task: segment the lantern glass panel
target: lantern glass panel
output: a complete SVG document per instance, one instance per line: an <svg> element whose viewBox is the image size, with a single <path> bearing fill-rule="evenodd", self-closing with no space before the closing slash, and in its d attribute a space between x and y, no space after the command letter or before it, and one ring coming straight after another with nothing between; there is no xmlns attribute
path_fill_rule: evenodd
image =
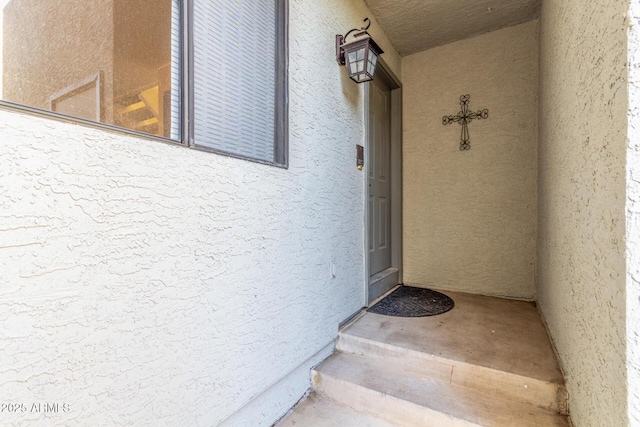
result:
<svg viewBox="0 0 640 427"><path fill-rule="evenodd" d="M358 73L364 72L366 67L365 64L366 58L366 54L368 47L366 43L365 45L350 51L346 52L347 63L349 70L350 75L353 76Z"/></svg>
<svg viewBox="0 0 640 427"><path fill-rule="evenodd" d="M381 51L373 41L369 35L365 34L356 35L354 41L345 44L341 47L344 51L345 62L351 79L358 83L369 81L373 79L378 57Z"/></svg>
<svg viewBox="0 0 640 427"><path fill-rule="evenodd" d="M378 55L377 54L374 50L370 48L369 51L368 61L375 67L377 62Z"/></svg>
<svg viewBox="0 0 640 427"><path fill-rule="evenodd" d="M377 55L373 49L369 48L368 60L367 71L371 76L373 76L375 69L377 61Z"/></svg>

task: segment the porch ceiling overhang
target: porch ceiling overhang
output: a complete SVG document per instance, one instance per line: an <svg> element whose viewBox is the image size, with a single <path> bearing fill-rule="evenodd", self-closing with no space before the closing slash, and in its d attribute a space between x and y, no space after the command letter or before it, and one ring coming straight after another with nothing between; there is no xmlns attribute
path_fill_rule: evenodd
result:
<svg viewBox="0 0 640 427"><path fill-rule="evenodd" d="M539 0L364 0L399 54L405 56L431 48L491 31L529 21L538 17Z"/></svg>

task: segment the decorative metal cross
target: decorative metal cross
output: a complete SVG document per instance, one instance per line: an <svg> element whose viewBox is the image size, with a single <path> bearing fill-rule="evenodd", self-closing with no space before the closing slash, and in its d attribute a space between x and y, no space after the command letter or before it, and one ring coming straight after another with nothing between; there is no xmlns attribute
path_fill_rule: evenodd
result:
<svg viewBox="0 0 640 427"><path fill-rule="evenodd" d="M480 110L476 112L470 112L468 104L469 103L470 95L466 94L461 96L460 99L461 111L455 116L442 116L442 122L444 126L454 122L459 123L462 127L461 133L460 150L469 150L470 146L468 124L472 119L484 119L488 118L488 109Z"/></svg>

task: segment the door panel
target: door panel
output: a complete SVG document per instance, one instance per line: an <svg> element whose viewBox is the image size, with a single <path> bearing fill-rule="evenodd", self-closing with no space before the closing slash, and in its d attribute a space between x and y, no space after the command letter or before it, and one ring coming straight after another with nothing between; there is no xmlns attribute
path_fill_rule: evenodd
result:
<svg viewBox="0 0 640 427"><path fill-rule="evenodd" d="M369 221L368 228L368 249L371 254L374 248L374 228L372 222L373 221ZM374 197L370 195L368 202L368 214L369 218L373 218L374 212L375 202Z"/></svg>
<svg viewBox="0 0 640 427"><path fill-rule="evenodd" d="M378 211L379 219L379 224L378 247L379 250L386 250L389 248L388 233L388 220L389 222L388 213L389 209L388 208L387 199L380 196L379 201L379 207ZM389 264L387 267L391 265L389 259Z"/></svg>
<svg viewBox="0 0 640 427"><path fill-rule="evenodd" d="M374 79L370 86L369 123L368 166L369 204L369 256L370 276L391 267L391 259L390 194L391 190L390 181L390 90L382 79Z"/></svg>

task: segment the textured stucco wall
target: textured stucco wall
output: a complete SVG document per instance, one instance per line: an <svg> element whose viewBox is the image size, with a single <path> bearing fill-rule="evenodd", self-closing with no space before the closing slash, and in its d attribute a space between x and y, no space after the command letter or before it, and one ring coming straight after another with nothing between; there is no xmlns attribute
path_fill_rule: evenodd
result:
<svg viewBox="0 0 640 427"><path fill-rule="evenodd" d="M308 367L328 352L339 323L364 303L363 174L356 169L354 144L363 142L363 88L352 83L334 60L334 36L359 25L368 12L361 1L290 0L290 168L286 170L0 109L0 350L0 394L4 403L69 403L70 413L2 413L1 425L217 425L241 409L239 419L250 419L253 426L269 425L298 400L309 385ZM398 75L400 61L374 21L371 31L386 52L384 57ZM336 263L336 278L330 279L329 262Z"/></svg>
<svg viewBox="0 0 640 427"><path fill-rule="evenodd" d="M640 2L630 2L628 42L628 104L629 110L627 132L627 173L626 240L627 264L626 269L627 311L626 330L627 342L627 372L629 421L631 425L640 425Z"/></svg>
<svg viewBox="0 0 640 427"><path fill-rule="evenodd" d="M531 299L535 296L537 139L537 20L447 45L402 58L404 93L403 200L404 230L404 281L414 285L492 295ZM489 109L488 120L474 120L469 125L471 150L459 151L460 129L458 124L442 126L442 115L455 115L460 109L459 96L470 93L470 110Z"/></svg>
<svg viewBox="0 0 640 427"><path fill-rule="evenodd" d="M571 416L576 426L627 426L626 404L625 345L625 156L627 149L626 120L627 114L626 49L628 0L601 0L586 2L579 0L546 0L542 2L540 34L540 99L538 287L538 301L565 372L570 398Z"/></svg>

